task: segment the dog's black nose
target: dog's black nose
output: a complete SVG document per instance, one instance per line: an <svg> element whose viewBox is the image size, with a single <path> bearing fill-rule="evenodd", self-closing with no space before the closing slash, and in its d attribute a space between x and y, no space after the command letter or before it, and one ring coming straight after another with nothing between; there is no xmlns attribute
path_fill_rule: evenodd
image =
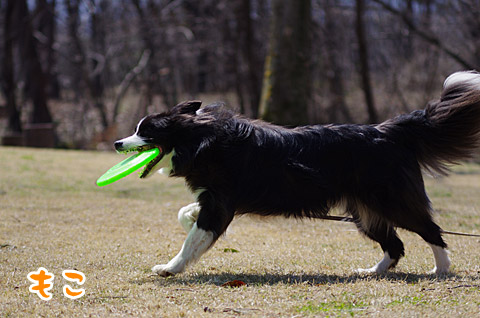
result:
<svg viewBox="0 0 480 318"><path fill-rule="evenodd" d="M123 142L121 141L116 141L114 144L114 146L117 151L121 149L123 145Z"/></svg>

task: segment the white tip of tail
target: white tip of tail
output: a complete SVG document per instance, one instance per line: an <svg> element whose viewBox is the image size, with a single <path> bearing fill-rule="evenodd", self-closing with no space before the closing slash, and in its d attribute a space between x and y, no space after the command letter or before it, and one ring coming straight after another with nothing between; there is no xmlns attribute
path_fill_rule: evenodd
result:
<svg viewBox="0 0 480 318"><path fill-rule="evenodd" d="M450 88L452 86L459 84L468 85L479 90L480 90L480 73L476 71L460 71L462 72L458 72L454 73L447 77L443 85L444 89Z"/></svg>

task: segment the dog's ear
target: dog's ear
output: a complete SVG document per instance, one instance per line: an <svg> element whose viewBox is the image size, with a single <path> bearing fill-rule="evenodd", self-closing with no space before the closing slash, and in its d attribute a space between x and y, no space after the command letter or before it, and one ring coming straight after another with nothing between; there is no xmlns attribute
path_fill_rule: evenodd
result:
<svg viewBox="0 0 480 318"><path fill-rule="evenodd" d="M171 109L171 113L178 114L189 114L194 115L196 112L201 106L202 102L198 100L194 100L192 101L185 101L181 103L178 104Z"/></svg>

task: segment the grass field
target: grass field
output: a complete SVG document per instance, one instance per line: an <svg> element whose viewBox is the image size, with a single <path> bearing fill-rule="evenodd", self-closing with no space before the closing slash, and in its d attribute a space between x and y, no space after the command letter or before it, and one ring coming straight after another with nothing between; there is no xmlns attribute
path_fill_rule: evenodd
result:
<svg viewBox="0 0 480 318"><path fill-rule="evenodd" d="M178 252L186 235L177 220L177 209L193 201L181 180L157 176L147 180L140 180L134 175L104 188L95 187L96 178L124 157L113 153L29 149L0 147L0 317L316 317L478 317L480 313L480 238L445 236L450 248L453 273L442 277L425 274L433 268L433 256L427 245L416 235L403 231L398 232L405 243L406 254L395 270L386 275L366 276L353 274L356 268L371 266L384 255L377 245L359 235L351 224L322 221L305 221L243 217L234 220L227 233L196 265L183 274L166 279L152 275L150 270L153 265L165 263ZM438 213L436 219L445 230L480 233L480 166L469 164L457 167L450 177L438 179L426 178L428 192ZM29 291L28 273L43 267L55 275L52 301L44 301ZM68 283L61 274L64 269L76 269L86 274L85 296L73 301L63 296L62 287ZM232 280L242 280L246 285L236 288L221 285Z"/></svg>

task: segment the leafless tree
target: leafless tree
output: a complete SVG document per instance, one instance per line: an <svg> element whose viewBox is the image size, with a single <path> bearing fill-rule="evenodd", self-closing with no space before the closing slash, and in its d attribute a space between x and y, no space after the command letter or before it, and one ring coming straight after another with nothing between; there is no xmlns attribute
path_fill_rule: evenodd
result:
<svg viewBox="0 0 480 318"><path fill-rule="evenodd" d="M291 0L287 1L273 0L273 15L271 19L270 46L268 54L266 58L262 97L260 107L260 115L266 120L280 124L295 125L308 123L307 111L311 96L310 52L311 48L311 0Z"/></svg>
<svg viewBox="0 0 480 318"><path fill-rule="evenodd" d="M2 70L2 89L6 98L6 111L8 119L7 124L7 136L18 135L22 132L22 126L20 118L20 113L17 106L16 97L16 82L14 78L14 61L13 57L14 43L13 44L14 36L14 31L15 25L14 19L15 1L13 0L7 2L4 14L4 30L3 47Z"/></svg>
<svg viewBox="0 0 480 318"><path fill-rule="evenodd" d="M367 107L369 123L378 123L378 116L375 104L370 72L367 39L366 35L364 18L365 10L365 0L356 0L356 24L355 22L358 44L359 66L361 81L361 86L363 90Z"/></svg>

